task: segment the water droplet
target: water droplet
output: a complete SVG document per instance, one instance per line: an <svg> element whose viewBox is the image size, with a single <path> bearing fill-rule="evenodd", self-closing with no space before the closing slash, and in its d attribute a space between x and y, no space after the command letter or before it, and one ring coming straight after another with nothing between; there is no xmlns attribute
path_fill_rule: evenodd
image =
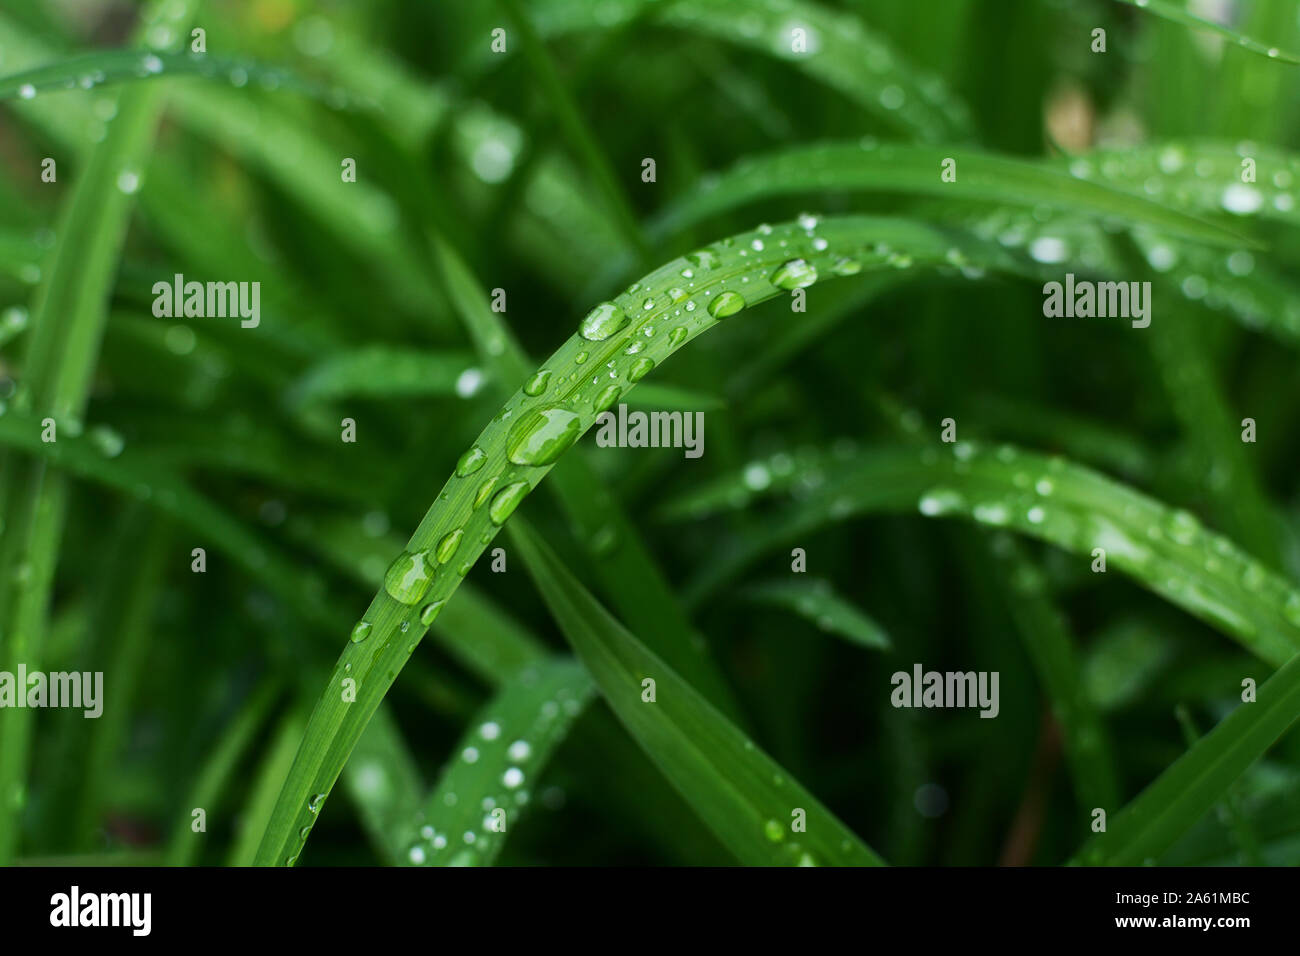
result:
<svg viewBox="0 0 1300 956"><path fill-rule="evenodd" d="M531 754L531 747L525 740L517 740L511 744L507 752L508 757L512 760L517 762L521 762L527 759Z"/></svg>
<svg viewBox="0 0 1300 956"><path fill-rule="evenodd" d="M928 516L938 516L965 509L965 502L961 495L954 491L947 489L935 489L923 495L918 504L918 508L921 513Z"/></svg>
<svg viewBox="0 0 1300 956"><path fill-rule="evenodd" d="M779 842L783 840L785 836L785 831L780 822L774 819L768 819L764 825L764 833L767 839L773 842Z"/></svg>
<svg viewBox="0 0 1300 956"><path fill-rule="evenodd" d="M19 90L19 95L22 99L27 100L33 99L36 95L36 88L31 84L23 84Z"/></svg>
<svg viewBox="0 0 1300 956"><path fill-rule="evenodd" d="M603 341L618 332L628 324L628 317L622 308L613 302L605 302L595 307L582 321L579 331L582 337L591 341Z"/></svg>
<svg viewBox="0 0 1300 956"><path fill-rule="evenodd" d="M404 552L393 562L387 570L384 583L386 592L393 598L403 604L412 605L418 602L427 591L432 579L433 573L428 561L429 554L426 549L416 552Z"/></svg>
<svg viewBox="0 0 1300 956"><path fill-rule="evenodd" d="M1239 215L1246 215L1251 214L1259 210L1263 204L1264 198L1261 192L1252 186L1241 183L1232 183L1223 190L1220 199L1221 204L1226 211Z"/></svg>
<svg viewBox="0 0 1300 956"><path fill-rule="evenodd" d="M740 294L732 291L722 291L709 303L708 312L716 319L721 319L735 314L745 308L746 302Z"/></svg>
<svg viewBox="0 0 1300 956"><path fill-rule="evenodd" d="M482 482L476 492L472 505L472 509L476 511L484 502L491 493L497 481L497 477L493 477Z"/></svg>
<svg viewBox="0 0 1300 956"><path fill-rule="evenodd" d="M597 396L593 402L593 410L598 413L605 411L616 402L621 393L621 388L616 385L610 385L603 389Z"/></svg>
<svg viewBox="0 0 1300 956"><path fill-rule="evenodd" d="M717 256L714 252L702 249L692 253L686 257L693 265L702 270L711 270L717 267L719 261Z"/></svg>
<svg viewBox="0 0 1300 956"><path fill-rule="evenodd" d="M318 813L325 799L325 793L316 793L309 798L308 807L309 811L313 813Z"/></svg>
<svg viewBox="0 0 1300 956"><path fill-rule="evenodd" d="M360 621L354 627L351 633L351 641L354 643L361 643L368 637L372 629L371 623L364 621Z"/></svg>
<svg viewBox="0 0 1300 956"><path fill-rule="evenodd" d="M845 257L841 257L834 262L831 267L832 273L839 276L851 276L860 272L862 267L860 263L853 259Z"/></svg>
<svg viewBox="0 0 1300 956"><path fill-rule="evenodd" d="M457 476L464 477L476 473L484 464L489 456L476 445L466 451L457 462L456 471Z"/></svg>
<svg viewBox="0 0 1300 956"><path fill-rule="evenodd" d="M502 777L502 782L508 789L514 789L520 786L524 781L524 773L519 767L510 767L504 773Z"/></svg>
<svg viewBox="0 0 1300 956"><path fill-rule="evenodd" d="M673 329L669 335L669 345L674 348L678 346L687 338L688 330L684 327L679 326Z"/></svg>
<svg viewBox="0 0 1300 956"><path fill-rule="evenodd" d="M546 391L549 385L552 375L551 370L543 369L538 371L528 379L523 388L524 393L533 397L541 395Z"/></svg>
<svg viewBox="0 0 1300 956"><path fill-rule="evenodd" d="M816 267L802 258L797 258L786 261L773 272L769 279L772 285L782 289L789 290L811 286L818 278Z"/></svg>
<svg viewBox="0 0 1300 956"><path fill-rule="evenodd" d="M456 529L444 535L437 545L436 557L439 564L445 564L449 562L456 552L463 537L463 529Z"/></svg>
<svg viewBox="0 0 1300 956"><path fill-rule="evenodd" d="M489 721L480 726L479 732L483 739L491 741L497 739L500 734L500 725L494 721Z"/></svg>
<svg viewBox="0 0 1300 956"><path fill-rule="evenodd" d="M489 506L489 518L497 525L503 524L517 507L520 502L530 489L528 483L520 481L512 483L504 487L493 498Z"/></svg>
<svg viewBox="0 0 1300 956"><path fill-rule="evenodd" d="M410 847L408 855L409 862L415 865L420 865L425 862L426 856L424 849L417 845Z"/></svg>
<svg viewBox="0 0 1300 956"><path fill-rule="evenodd" d="M116 182L117 188L123 193L129 195L136 193L140 185L140 179L138 173L128 169L120 172Z"/></svg>
<svg viewBox="0 0 1300 956"><path fill-rule="evenodd" d="M444 601L435 601L424 606L420 612L420 620L423 625L428 626L435 620L445 603Z"/></svg>
<svg viewBox="0 0 1300 956"><path fill-rule="evenodd" d="M643 357L635 362L628 371L628 380L633 383L638 382L648 374L655 366L654 361L647 357Z"/></svg>
<svg viewBox="0 0 1300 956"><path fill-rule="evenodd" d="M538 466L549 464L558 459L580 436L582 429L581 419L576 413L558 406L534 410L517 422L508 437L506 447L508 460L516 464Z"/></svg>
<svg viewBox="0 0 1300 956"><path fill-rule="evenodd" d="M466 747L462 752L462 757L465 762L471 764L476 763L478 760L480 755L478 749L472 746L470 747Z"/></svg>
<svg viewBox="0 0 1300 956"><path fill-rule="evenodd" d="M1029 254L1035 261L1046 264L1054 264L1063 262L1068 258L1069 252L1068 246L1062 238L1049 236L1040 236L1032 241L1029 247Z"/></svg>

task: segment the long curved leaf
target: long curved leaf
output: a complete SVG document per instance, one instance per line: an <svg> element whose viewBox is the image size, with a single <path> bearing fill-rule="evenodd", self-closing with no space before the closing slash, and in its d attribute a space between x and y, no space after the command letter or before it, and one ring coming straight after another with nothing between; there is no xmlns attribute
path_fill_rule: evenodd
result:
<svg viewBox="0 0 1300 956"><path fill-rule="evenodd" d="M511 536L549 608L620 721L717 836L742 862L751 865L883 865L883 861L794 779L613 618L563 566L542 540L521 522L511 525ZM653 699L648 699L647 678L653 687Z"/></svg>

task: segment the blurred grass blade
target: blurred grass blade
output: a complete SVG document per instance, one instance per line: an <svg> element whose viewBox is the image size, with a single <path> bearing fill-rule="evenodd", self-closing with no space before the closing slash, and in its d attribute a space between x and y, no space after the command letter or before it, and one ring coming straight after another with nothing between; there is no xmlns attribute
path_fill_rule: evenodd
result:
<svg viewBox="0 0 1300 956"><path fill-rule="evenodd" d="M195 861L205 840L206 830L195 831L195 809L204 811L206 827L217 824L217 811L238 765L267 716L278 694L278 689L273 682L266 682L243 702L205 758L182 807L178 808L165 855L165 866L188 866Z"/></svg>
<svg viewBox="0 0 1300 956"><path fill-rule="evenodd" d="M406 852L409 824L421 806L423 785L418 769L395 721L386 707L380 706L359 740L344 772L344 786L359 810L365 829L388 866L403 862Z"/></svg>
<svg viewBox="0 0 1300 956"><path fill-rule="evenodd" d="M563 566L556 555L527 527L516 521L510 533L550 611L587 668L604 698L628 731L717 836L743 863L751 865L883 865L883 861L795 780L616 621ZM647 678L653 682L654 700L646 700Z"/></svg>
<svg viewBox="0 0 1300 956"><path fill-rule="evenodd" d="M77 89L90 90L102 85L176 76L195 76L222 80L239 87L251 81L267 89L282 88L308 92L314 89L289 71L258 64L252 61L190 53L172 53L145 49L104 51L68 57L40 67L0 77L0 101L15 99L31 100L43 93Z"/></svg>
<svg viewBox="0 0 1300 956"><path fill-rule="evenodd" d="M23 386L12 405L38 419L51 418L66 431L77 429L87 401L119 252L124 242L141 164L150 146L161 111L156 86L130 88L119 97L116 119L102 141L89 155L62 210L56 244L45 266L23 359ZM11 451L0 455L0 519L5 532L0 545L0 669L16 672L19 665L37 669L66 507L67 488L62 475L48 475L43 460L15 464ZM23 803L33 712L19 707L0 724L0 866L12 859L17 844L19 811ZM150 5L144 23L183 24L192 13L191 3Z"/></svg>
<svg viewBox="0 0 1300 956"><path fill-rule="evenodd" d="M652 22L712 38L782 60L838 92L888 125L924 142L968 137L971 118L965 105L953 95L942 79L912 67L901 53L852 14L803 0L752 0L745 5L740 23L734 0L685 0L665 4ZM597 8L586 0L531 0L530 14L544 36L587 30L607 30L639 15L643 0L606 0Z"/></svg>
<svg viewBox="0 0 1300 956"><path fill-rule="evenodd" d="M771 581L749 586L741 594L753 602L784 608L801 616L823 631L837 635L861 647L873 650L891 650L892 646L888 636L878 623L834 591L829 582L822 579L805 580L799 578L788 581Z"/></svg>
<svg viewBox="0 0 1300 956"><path fill-rule="evenodd" d="M1281 49L1264 41L1198 16L1171 0L1118 0L1129 5L1134 6L1160 17L1195 29L1209 31L1224 37L1243 48L1266 57L1292 64L1300 64L1300 54Z"/></svg>
<svg viewBox="0 0 1300 956"><path fill-rule="evenodd" d="M1232 638L1261 659L1279 665L1300 650L1300 594L1293 584L1222 536L1207 530L1191 512L1169 507L1129 487L1058 457L1046 457L1007 446L991 447L960 441L944 454L930 447L920 451L889 449L853 454L837 462L829 453L820 459L817 490L768 518L762 527L723 552L691 586L691 600L698 602L768 552L828 524L858 514L883 512L969 519L990 528L1005 528L1052 543L1091 564L1095 548L1104 550L1108 570L1118 569L1145 587ZM741 503L752 499L740 474L701 489L699 499L683 496L674 503L674 513L701 517L700 501Z"/></svg>
<svg viewBox="0 0 1300 956"><path fill-rule="evenodd" d="M473 361L468 352L458 351L427 352L379 345L373 345L331 356L310 369L290 390L288 400L291 405L350 397L435 396L453 396L458 394L457 385L464 375L473 370Z"/></svg>
<svg viewBox="0 0 1300 956"><path fill-rule="evenodd" d="M538 782L555 748L565 739L572 724L594 694L595 688L583 667L571 659L553 659L530 668L508 681L472 720L418 816L412 815L406 822L407 839L399 862L416 865L491 866L538 794Z"/></svg>
<svg viewBox="0 0 1300 956"><path fill-rule="evenodd" d="M897 192L1030 208L1039 207L1157 227L1171 234L1221 245L1241 245L1243 238L1226 227L1116 189L1079 179L1056 167L1014 158L949 148L867 142L860 144L819 144L787 148L778 153L748 157L721 174L706 178L694 191L677 200L656 218L650 230L655 237L665 236L729 210L770 197L847 190ZM955 159L955 181L947 182L940 176L946 159Z"/></svg>
<svg viewBox="0 0 1300 956"><path fill-rule="evenodd" d="M1136 799L1110 818L1105 832L1092 837L1072 861L1084 865L1138 866L1154 861L1221 799L1235 780L1270 748L1300 717L1300 654L1288 661L1258 689L1256 702L1242 704L1153 782Z"/></svg>
<svg viewBox="0 0 1300 956"><path fill-rule="evenodd" d="M301 738L307 717L305 707L291 706L280 718L266 738L266 749L254 773L248 795L239 815L236 835L226 864L232 866L248 866L252 864L258 841L274 805L275 800L291 765L296 747ZM182 831L179 827L172 848L174 860L193 859L194 850L190 849L193 838Z"/></svg>

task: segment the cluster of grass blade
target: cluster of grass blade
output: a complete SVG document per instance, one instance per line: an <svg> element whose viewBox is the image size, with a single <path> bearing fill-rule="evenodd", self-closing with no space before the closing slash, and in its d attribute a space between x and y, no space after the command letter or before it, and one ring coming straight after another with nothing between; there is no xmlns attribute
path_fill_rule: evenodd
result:
<svg viewBox="0 0 1300 956"><path fill-rule="evenodd" d="M1300 713L1294 486L1285 463L1299 341L1300 161L1277 124L1217 101L1203 125L1163 68L1195 57L1222 57L1225 75L1254 96L1283 98L1300 26L1259 2L1237 29L1209 23L1164 0L1131 0L1156 18L1103 15L1113 44L1159 43L1163 56L1119 98L1143 102L1159 135L1070 149L1068 155L1028 156L1048 137L1036 97L1055 84L1048 34L1065 50L1088 48L1079 14L1044 5L1001 28L986 2L961 0L941 26L921 10L811 0L555 0L411 13L411 35L447 36L444 76L427 76L427 50L378 45L371 10L295 16L289 27L265 34L256 15L199 0L151 5L132 46L78 53L61 14L0 12L0 101L25 139L18 161L56 154L61 175L41 196L0 176L0 670L95 661L111 676L111 709L91 730L16 710L0 721L0 862L89 852L123 803L162 823L161 861L288 865L368 857L399 866L546 860L567 837L547 837L562 781L610 841L609 856L758 865L1067 860L1081 865L1243 858L1292 861L1300 817L1282 796L1295 741L1277 744ZM1004 710L997 721L929 719L888 707L888 672L953 660L1003 672ZM1152 328L1043 325L1039 287L1064 275L1151 278L1160 307ZM206 318L159 322L147 314L159 276L259 279L264 321L257 331ZM707 415L708 457L579 444L600 413L621 404ZM1055 807L1026 851L980 823L1043 798L1026 766L1036 740L1059 730L1073 801ZM121 763L140 713L167 713L165 759ZM631 100L656 123L656 142L619 131L608 107ZM976 79L955 66L964 52L1020 46ZM922 796L942 782L955 803L943 842ZM79 781L31 765L37 745L82 764ZM167 646L149 633L167 619L204 651ZM208 26L210 54L184 52L190 25ZM937 444L937 422L953 414L963 440ZM1259 678L1258 703L1236 703L1241 677ZM1103 89L1102 61L1066 67ZM209 549L210 572L188 574L192 547ZM998 747L973 760L971 723ZM1262 422L1260 445L1239 440L1245 416ZM916 517L961 517L968 529L923 526ZM1089 811L1111 814L1108 832L1089 836ZM658 181L637 180L642 156L659 161ZM580 854L600 836L562 828ZM1196 741L1192 706L1218 725ZM791 549L806 551L810 574L791 574ZM353 420L358 444L339 443L339 420ZM194 808L205 808L215 833L195 832ZM358 166L355 182L340 180L344 157ZM327 800L340 783L351 814Z"/></svg>

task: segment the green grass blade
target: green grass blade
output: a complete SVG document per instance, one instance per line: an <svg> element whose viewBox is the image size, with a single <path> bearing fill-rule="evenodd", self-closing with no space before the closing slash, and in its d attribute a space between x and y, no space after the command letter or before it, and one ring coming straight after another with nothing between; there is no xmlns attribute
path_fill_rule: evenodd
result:
<svg viewBox="0 0 1300 956"><path fill-rule="evenodd" d="M550 611L594 679L603 697L629 732L715 834L743 863L751 865L883 865L883 861L783 769L614 619L569 572L536 534L516 521L511 535ZM644 700L646 678L654 680L655 700ZM796 830L802 812L806 830Z"/></svg>
<svg viewBox="0 0 1300 956"><path fill-rule="evenodd" d="M1300 54L1279 48L1264 41L1198 16L1171 0L1118 0L1123 3L1140 8L1152 14L1194 29L1211 32L1224 37L1243 48L1271 59L1291 64L1300 64Z"/></svg>
<svg viewBox="0 0 1300 956"><path fill-rule="evenodd" d="M552 114L575 153L582 160L605 200L607 208L618 222L626 240L644 254L647 250L638 220L601 146L579 110L528 16L522 12L516 0L495 0L522 39L524 56L550 102Z"/></svg>
<svg viewBox="0 0 1300 956"><path fill-rule="evenodd" d="M474 365L468 352L454 351L427 352L406 348L372 345L331 356L312 368L294 384L286 399L292 405L351 397L456 396L458 382Z"/></svg>
<svg viewBox="0 0 1300 956"><path fill-rule="evenodd" d="M899 268L899 249L909 253L906 265L950 263L961 242L942 232L908 222L848 217L769 226L722 241L660 267L596 313L614 320L584 319L585 334L574 335L545 363L546 388L519 389L482 432L423 519L391 571L400 600L381 588L359 622L358 638L345 648L315 711L304 742L257 858L262 865L284 865L297 858L303 844L299 832L311 815L307 804L327 797L365 725L428 627L510 514L594 420L611 395L620 396L692 338L735 312L786 292L794 279L806 283L814 276L852 275L869 268ZM356 700L343 702L344 680L357 682ZM888 253L877 246L885 240L893 245ZM413 590L397 586L402 580L414 583ZM414 579L401 570L409 563Z"/></svg>
<svg viewBox="0 0 1300 956"><path fill-rule="evenodd" d="M121 94L116 119L78 177L60 218L59 239L48 260L31 319L33 328L23 359L23 387L13 401L14 407L60 423L66 432L77 428L87 400L118 255L124 241L139 170L161 113L156 87L138 87ZM9 453L0 460L0 495L5 533L0 549L0 663L11 672L19 665L36 668L66 506L66 486L61 475L47 475L40 460L16 467ZM11 859L15 851L32 723L31 711L19 708L0 725L0 865ZM151 7L145 22L159 21L164 15L168 23L182 23L191 13L190 3Z"/></svg>
<svg viewBox="0 0 1300 956"><path fill-rule="evenodd" d="M537 782L556 747L567 737L571 725L593 696L596 689L583 667L570 659L551 659L518 675L502 686L492 700L479 711L450 757L446 768L418 815L408 819L402 863L415 865L491 866L536 796Z"/></svg>
<svg viewBox="0 0 1300 956"><path fill-rule="evenodd" d="M273 684L266 683L244 702L220 736L202 764L184 805L178 809L165 854L165 866L189 866L197 857L206 837L206 830L196 832L193 810L202 809L206 818L204 827L218 824L217 809L238 765L265 719L279 692Z"/></svg>
<svg viewBox="0 0 1300 956"><path fill-rule="evenodd" d="M1015 539L1000 534L991 541L991 551L1006 580L1011 614L1059 725L1078 805L1086 808L1114 806L1120 794L1110 734L1080 675L1082 670L1071 628L1049 593L1043 572Z"/></svg>
<svg viewBox="0 0 1300 956"><path fill-rule="evenodd" d="M704 650L705 644L681 609L663 574L611 493L581 457L570 456L561 462L551 484L591 559L592 569L617 608L674 667L711 699L734 716L738 711L728 684ZM432 246L451 298L485 364L495 379L503 398L508 397L503 384L525 379L531 363L504 321L487 307L487 296L457 252L438 236Z"/></svg>
<svg viewBox="0 0 1300 956"><path fill-rule="evenodd" d="M888 636L879 624L854 605L835 592L829 582L821 579L796 579L789 581L771 581L749 586L741 594L752 602L783 608L797 614L816 625L820 630L837 635L861 647L873 650L892 650L892 645Z"/></svg>
<svg viewBox="0 0 1300 956"><path fill-rule="evenodd" d="M1135 800L1109 819L1106 831L1091 838L1072 861L1084 865L1140 865L1156 859L1225 795L1230 785L1300 718L1300 654L1288 661L1258 689L1256 702L1242 704L1151 784Z"/></svg>
<svg viewBox="0 0 1300 956"><path fill-rule="evenodd" d="M272 811L277 796L292 763L296 747L305 726L307 716L304 708L293 706L280 717L269 734L267 747L254 773L249 793L239 815L236 835L226 864L233 866L248 866L252 864L259 840ZM178 828L177 837L178 841L189 841L194 838ZM173 843L173 852L180 846L185 843ZM192 850L181 851L192 859Z"/></svg>
<svg viewBox="0 0 1300 956"><path fill-rule="evenodd" d="M1191 512L1169 507L1121 483L1058 457L1048 457L1005 446L992 447L962 441L943 454L936 449L862 452L838 463L823 455L818 488L765 521L764 527L723 552L693 584L689 592L696 603L767 553L814 530L858 514L884 512L967 519L990 528L1005 528L1057 545L1090 566L1096 547L1106 551L1107 571L1117 570L1238 642L1261 659L1279 665L1300 650L1300 594L1294 585L1222 536L1207 530ZM727 496L716 486L701 490L712 501L739 502L753 497ZM683 497L679 513L700 516L702 509ZM744 489L743 475L729 477L725 486Z"/></svg>

